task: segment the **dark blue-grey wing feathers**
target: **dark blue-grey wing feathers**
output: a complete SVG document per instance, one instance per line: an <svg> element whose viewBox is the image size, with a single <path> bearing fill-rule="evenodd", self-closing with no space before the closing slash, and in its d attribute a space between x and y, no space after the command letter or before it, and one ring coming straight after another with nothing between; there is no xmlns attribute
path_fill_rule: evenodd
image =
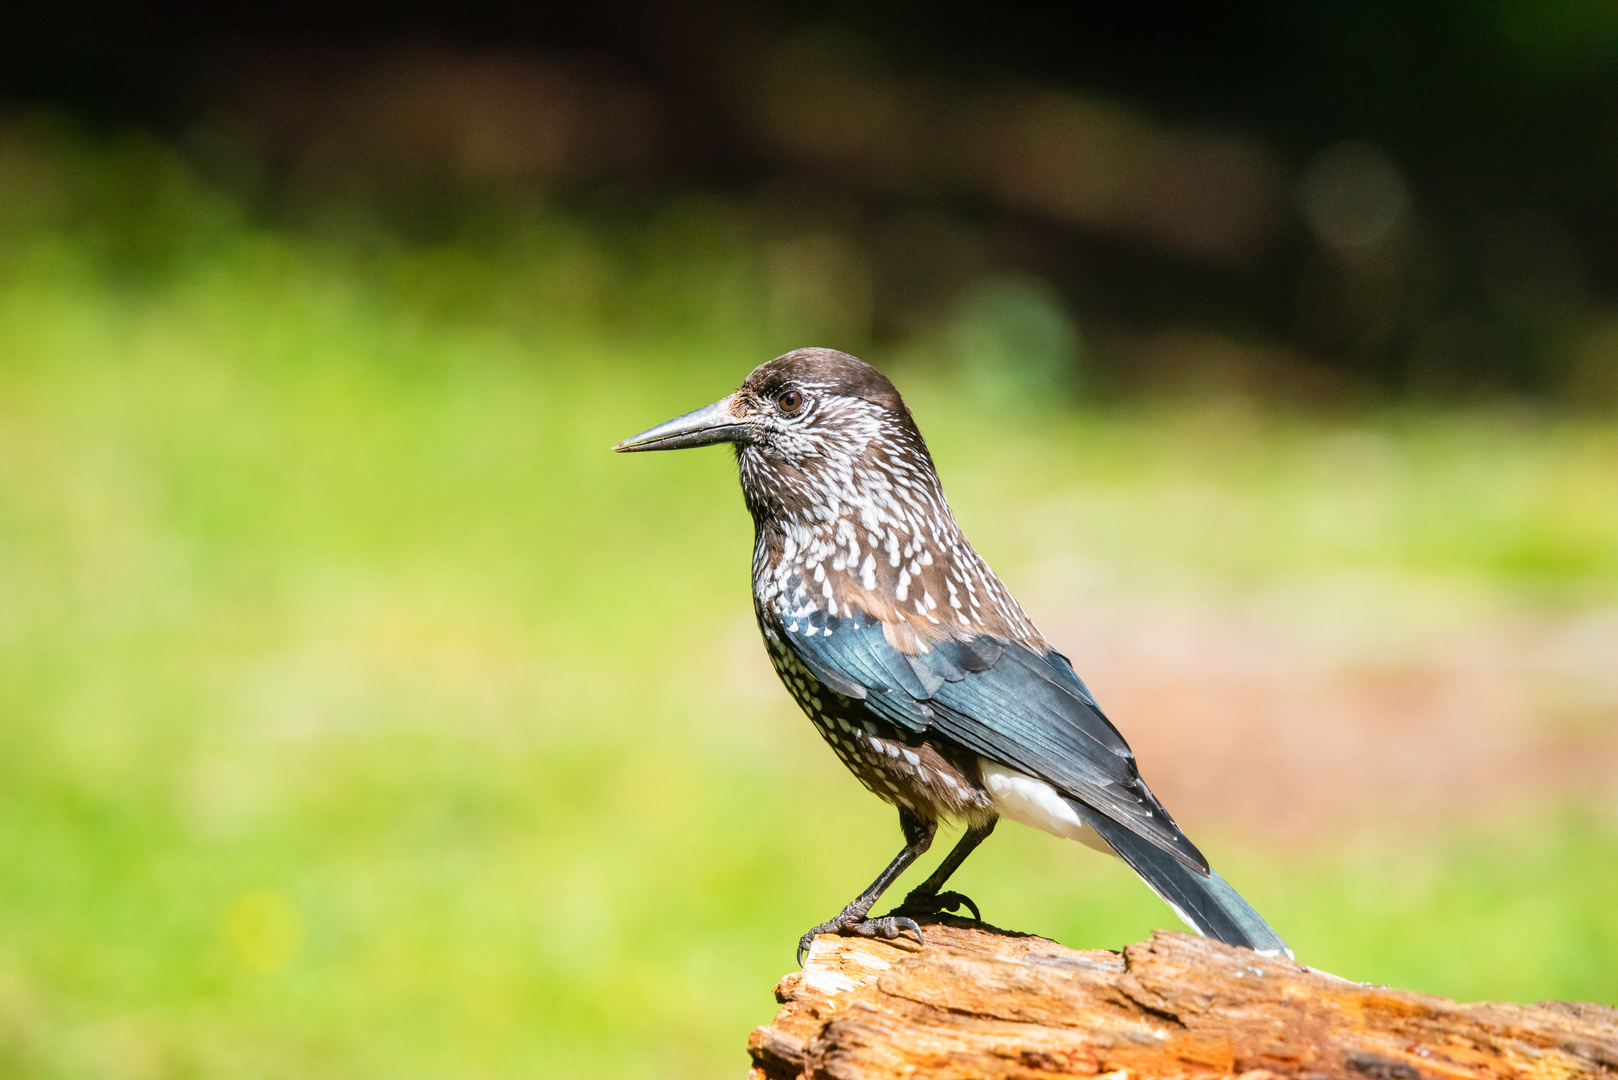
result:
<svg viewBox="0 0 1618 1080"><path fill-rule="evenodd" d="M912 732L933 731L980 755L1042 779L1151 843L1197 873L1207 873L1207 863L1139 779L1131 752L1065 658L1055 651L1040 653L1020 643L987 636L945 640L921 655L909 656L889 643L878 620L862 613L839 619L817 612L805 619L786 621L786 641L817 679L846 696L858 698L878 717Z"/></svg>

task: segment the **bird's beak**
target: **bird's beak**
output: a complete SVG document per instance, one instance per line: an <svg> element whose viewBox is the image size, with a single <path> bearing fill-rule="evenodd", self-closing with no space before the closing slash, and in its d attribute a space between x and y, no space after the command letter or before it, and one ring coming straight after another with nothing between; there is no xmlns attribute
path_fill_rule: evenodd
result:
<svg viewBox="0 0 1618 1080"><path fill-rule="evenodd" d="M733 396L675 418L616 444L612 449L617 452L628 452L679 449L728 442L742 441L746 436L744 424L731 411Z"/></svg>

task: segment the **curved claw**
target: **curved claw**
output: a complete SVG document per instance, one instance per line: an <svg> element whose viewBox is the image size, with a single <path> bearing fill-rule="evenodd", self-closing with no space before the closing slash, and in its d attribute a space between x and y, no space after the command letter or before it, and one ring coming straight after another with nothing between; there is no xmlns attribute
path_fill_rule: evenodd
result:
<svg viewBox="0 0 1618 1080"><path fill-rule="evenodd" d="M982 922L981 912L975 902L964 894L953 891L923 894L911 893L891 914L906 912L921 915L934 915L958 912L963 906L970 910L975 921Z"/></svg>
<svg viewBox="0 0 1618 1080"><path fill-rule="evenodd" d="M885 939L895 939L908 930L913 934L918 945L925 946L925 938L919 924L909 917L897 916L886 916L867 921L867 925L875 925L877 935Z"/></svg>
<svg viewBox="0 0 1618 1080"><path fill-rule="evenodd" d="M800 938L796 954L798 965L802 967L807 953L814 939L822 933L833 933L843 936L870 937L891 940L899 937L907 931L913 934L918 945L925 946L925 938L918 923L907 916L891 914L877 918L862 918L842 916L812 928Z"/></svg>
<svg viewBox="0 0 1618 1080"><path fill-rule="evenodd" d="M937 902L942 910L952 913L957 912L963 906L970 910L975 921L982 922L981 913L975 902L965 895L958 892L950 891L937 894Z"/></svg>

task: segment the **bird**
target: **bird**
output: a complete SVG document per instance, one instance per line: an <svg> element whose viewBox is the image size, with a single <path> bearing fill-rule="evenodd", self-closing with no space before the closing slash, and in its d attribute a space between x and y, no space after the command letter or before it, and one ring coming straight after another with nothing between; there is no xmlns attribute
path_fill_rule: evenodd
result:
<svg viewBox="0 0 1618 1080"><path fill-rule="evenodd" d="M756 527L751 569L755 615L772 665L786 688L839 759L868 790L897 809L904 846L873 882L838 913L799 938L799 964L818 934L926 941L918 919L967 910L981 923L978 905L945 883L1003 817L1120 857L1192 930L1227 944L1290 957L1292 952L1261 916L1212 867L1142 780L1134 755L1067 658L1049 643L961 531L948 505L931 455L910 411L889 378L855 356L827 348L803 348L758 365L731 395L616 443L615 452L661 451L721 444L733 446L745 503ZM928 850L944 820L964 824L964 834L933 872L885 916L870 913L887 888Z"/></svg>

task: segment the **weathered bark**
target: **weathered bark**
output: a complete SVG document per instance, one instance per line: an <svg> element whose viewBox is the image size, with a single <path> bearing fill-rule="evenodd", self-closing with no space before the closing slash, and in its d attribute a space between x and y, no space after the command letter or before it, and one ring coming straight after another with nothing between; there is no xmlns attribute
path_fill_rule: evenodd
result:
<svg viewBox="0 0 1618 1080"><path fill-rule="evenodd" d="M752 1033L750 1080L809 1078L1041 1078L1106 1075L1108 1080L1245 1076L1245 1080L1456 1080L1461 1077L1560 1080L1585 1076L1618 1077L1618 1009L1550 1001L1538 1005L1470 1004L1347 981L1294 963L1167 931L1118 953L1070 950L1045 939L994 932L958 923L926 926L927 946L823 936L814 943L804 971L787 975L775 990L783 1006L773 1023Z"/></svg>

